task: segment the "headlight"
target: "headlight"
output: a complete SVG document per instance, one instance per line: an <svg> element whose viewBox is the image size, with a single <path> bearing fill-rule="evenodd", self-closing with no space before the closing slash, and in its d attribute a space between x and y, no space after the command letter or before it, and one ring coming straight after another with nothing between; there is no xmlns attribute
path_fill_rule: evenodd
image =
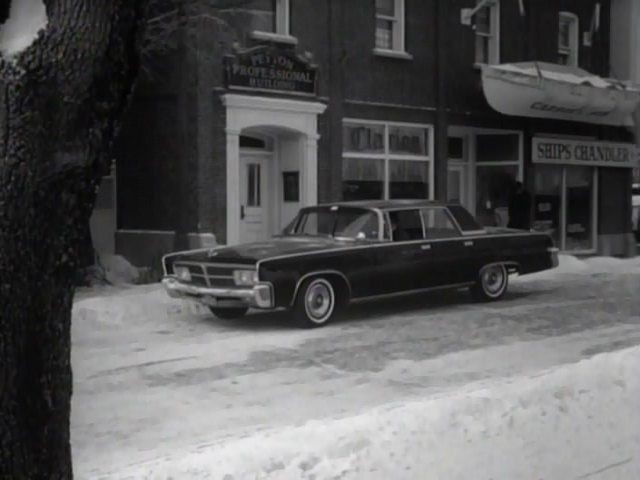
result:
<svg viewBox="0 0 640 480"><path fill-rule="evenodd" d="M173 267L174 275L180 280L186 282L190 282L191 280L191 275L189 270L188 267L182 266L175 266Z"/></svg>
<svg viewBox="0 0 640 480"><path fill-rule="evenodd" d="M254 270L236 270L233 272L233 276L235 284L239 286L248 286L255 285L258 281L258 272Z"/></svg>

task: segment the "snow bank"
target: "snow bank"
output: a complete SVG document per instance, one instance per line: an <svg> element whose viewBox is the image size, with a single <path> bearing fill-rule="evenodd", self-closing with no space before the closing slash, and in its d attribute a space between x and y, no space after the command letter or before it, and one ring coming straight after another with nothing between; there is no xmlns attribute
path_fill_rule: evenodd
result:
<svg viewBox="0 0 640 480"><path fill-rule="evenodd" d="M140 273L137 268L132 265L127 259L119 255L106 255L100 258L100 262L104 270L107 281L113 285L121 285L134 284L139 279Z"/></svg>
<svg viewBox="0 0 640 480"><path fill-rule="evenodd" d="M543 279L546 280L561 279L564 277L577 275L618 274L640 274L640 256L632 258L622 259L611 257L588 257L581 259L574 256L563 254L559 256L559 266L553 269L531 274L522 277L517 281L530 281Z"/></svg>
<svg viewBox="0 0 640 480"><path fill-rule="evenodd" d="M211 314L206 308L194 302L170 298L160 285L150 285L132 286L122 285L118 287L103 286L86 289L79 289L74 302L73 311L73 321L91 321L96 324L111 325L142 325L150 323L161 324L174 321L181 317L192 317L196 315L206 315Z"/></svg>
<svg viewBox="0 0 640 480"><path fill-rule="evenodd" d="M515 479L638 479L640 468L640 411L637 406L640 395L640 348L636 348L604 354L531 377L524 377L480 383L419 401L380 408L355 417L311 422L301 426L260 433L224 444L204 446L199 450L151 464L139 465L113 479L154 479L187 478L237 480L242 479L298 480L307 479L418 479L422 480Z"/></svg>

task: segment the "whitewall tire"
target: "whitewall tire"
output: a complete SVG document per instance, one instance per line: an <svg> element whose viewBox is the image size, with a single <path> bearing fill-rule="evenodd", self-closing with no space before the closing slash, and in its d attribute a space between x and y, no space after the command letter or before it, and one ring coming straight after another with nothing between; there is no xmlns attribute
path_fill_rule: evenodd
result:
<svg viewBox="0 0 640 480"><path fill-rule="evenodd" d="M507 269L504 264L492 264L482 268L474 285L470 289L475 300L487 302L498 300L503 297L508 287L509 278Z"/></svg>
<svg viewBox="0 0 640 480"><path fill-rule="evenodd" d="M307 328L314 328L324 326L335 318L340 308L339 298L334 285L331 281L324 277L314 277L303 281L297 293L292 313L296 322L300 327Z"/></svg>

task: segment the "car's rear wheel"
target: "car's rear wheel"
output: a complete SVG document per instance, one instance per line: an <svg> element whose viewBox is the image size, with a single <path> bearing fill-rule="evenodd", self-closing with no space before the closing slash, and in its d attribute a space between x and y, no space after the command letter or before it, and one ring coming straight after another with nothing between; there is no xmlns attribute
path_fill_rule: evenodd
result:
<svg viewBox="0 0 640 480"><path fill-rule="evenodd" d="M293 318L297 325L302 328L315 328L323 326L335 319L342 309L343 304L340 292L332 281L324 277L315 277L304 280L299 289L292 310Z"/></svg>
<svg viewBox="0 0 640 480"><path fill-rule="evenodd" d="M233 307L227 308L210 306L209 308L212 313L217 317L223 319L235 319L243 317L247 313L248 309L247 307Z"/></svg>
<svg viewBox="0 0 640 480"><path fill-rule="evenodd" d="M507 268L502 264L492 264L482 268L474 285L470 289L472 296L475 300L485 302L498 300L504 295L507 289L509 278Z"/></svg>

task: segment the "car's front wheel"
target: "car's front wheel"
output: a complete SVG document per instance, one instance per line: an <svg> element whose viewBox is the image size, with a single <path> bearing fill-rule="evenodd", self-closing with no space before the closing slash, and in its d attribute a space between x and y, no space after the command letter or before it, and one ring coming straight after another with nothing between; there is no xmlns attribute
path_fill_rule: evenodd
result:
<svg viewBox="0 0 640 480"><path fill-rule="evenodd" d="M248 309L247 307L235 307L227 308L209 306L209 310L217 317L223 319L235 319L243 317L247 313Z"/></svg>
<svg viewBox="0 0 640 480"><path fill-rule="evenodd" d="M320 327L325 325L335 318L341 309L342 304L339 293L333 283L325 277L316 277L304 280L298 291L292 311L293 317L297 325L303 328L313 328Z"/></svg>
<svg viewBox="0 0 640 480"><path fill-rule="evenodd" d="M507 268L502 264L493 264L484 267L479 273L478 277L475 284L470 289L473 298L478 301L488 302L500 299L506 293L509 278Z"/></svg>

